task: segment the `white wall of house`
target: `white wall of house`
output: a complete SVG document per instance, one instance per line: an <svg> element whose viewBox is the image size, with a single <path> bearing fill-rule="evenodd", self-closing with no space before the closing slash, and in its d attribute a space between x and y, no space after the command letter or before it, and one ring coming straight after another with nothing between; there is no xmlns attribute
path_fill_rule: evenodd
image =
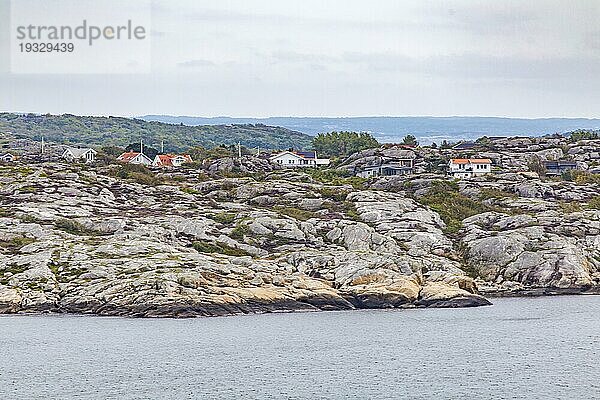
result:
<svg viewBox="0 0 600 400"><path fill-rule="evenodd" d="M315 159L306 159L300 156L290 152L284 152L270 158L271 162L277 164L281 165L285 167L313 167L317 165Z"/></svg>
<svg viewBox="0 0 600 400"><path fill-rule="evenodd" d="M132 164L141 164L147 166L153 165L152 164L152 160L142 153L140 153L132 159L131 160L129 163Z"/></svg>
<svg viewBox="0 0 600 400"><path fill-rule="evenodd" d="M491 172L491 163L475 162L459 163L455 163L451 160L448 165L450 174L457 178L470 178L470 177L483 175Z"/></svg>

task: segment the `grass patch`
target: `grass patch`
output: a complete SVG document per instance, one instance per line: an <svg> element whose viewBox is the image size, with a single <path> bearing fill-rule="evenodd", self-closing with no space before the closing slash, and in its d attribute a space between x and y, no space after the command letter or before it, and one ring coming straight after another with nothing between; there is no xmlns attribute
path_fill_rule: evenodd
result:
<svg viewBox="0 0 600 400"><path fill-rule="evenodd" d="M232 238L236 240L242 240L245 236L249 234L250 230L247 224L238 223L238 225L233 229L229 235Z"/></svg>
<svg viewBox="0 0 600 400"><path fill-rule="evenodd" d="M228 212L222 212L220 213L211 215L210 218L212 219L216 222L226 225L228 225L234 222L237 216L237 214L236 213Z"/></svg>
<svg viewBox="0 0 600 400"><path fill-rule="evenodd" d="M26 223L33 223L42 224L43 222L42 220L32 215L26 214L19 217L18 217L21 222Z"/></svg>
<svg viewBox="0 0 600 400"><path fill-rule="evenodd" d="M298 208L281 206L276 206L273 210L282 215L288 216L301 221L305 221L311 218L317 217L317 214L311 211L299 209Z"/></svg>
<svg viewBox="0 0 600 400"><path fill-rule="evenodd" d="M341 185L350 185L356 189L364 189L364 183L368 181L368 179L354 176L347 170L340 170L328 169L324 170L312 168L305 168L303 171L317 181L328 184L340 186Z"/></svg>
<svg viewBox="0 0 600 400"><path fill-rule="evenodd" d="M462 227L462 220L471 216L491 210L480 202L473 200L459 192L457 182L435 181L432 185L427 194L417 200L438 213L446 225L446 233L452 234L458 232Z"/></svg>
<svg viewBox="0 0 600 400"><path fill-rule="evenodd" d="M344 201L350 192L339 187L334 187L326 186L318 189L318 191L322 197L336 201Z"/></svg>
<svg viewBox="0 0 600 400"><path fill-rule="evenodd" d="M518 198L516 194L504 191L499 189L493 188L483 188L480 192L479 196L479 200L498 199L504 199L511 198L511 199Z"/></svg>
<svg viewBox="0 0 600 400"><path fill-rule="evenodd" d="M182 189L181 187L181 191L185 193L195 195L200 193L200 192L192 188L187 187L183 187Z"/></svg>
<svg viewBox="0 0 600 400"><path fill-rule="evenodd" d="M235 248L222 244L216 244L204 242L193 242L192 247L197 251L203 253L215 253L227 255L232 256L247 256L250 254L243 250Z"/></svg>
<svg viewBox="0 0 600 400"><path fill-rule="evenodd" d="M61 218L54 223L54 226L58 229L71 234L76 235L88 236L99 235L100 232L86 227L80 223L76 221L70 220L65 218Z"/></svg>
<svg viewBox="0 0 600 400"><path fill-rule="evenodd" d="M587 208L591 209L600 210L600 196L596 196L589 201L587 205Z"/></svg>
<svg viewBox="0 0 600 400"><path fill-rule="evenodd" d="M124 165L119 165L117 169L111 170L110 174L115 177L131 180L137 183L148 186L155 186L164 183L163 179L159 178L151 171L146 167L142 165L138 164L122 164Z"/></svg>
<svg viewBox="0 0 600 400"><path fill-rule="evenodd" d="M559 203L559 207L562 212L567 213L573 213L582 211L582 209L581 205L577 202L570 202L562 201L560 202Z"/></svg>
<svg viewBox="0 0 600 400"><path fill-rule="evenodd" d="M19 250L23 247L36 241L35 239L26 237L15 237L8 240L0 240L0 248L13 252L15 252Z"/></svg>

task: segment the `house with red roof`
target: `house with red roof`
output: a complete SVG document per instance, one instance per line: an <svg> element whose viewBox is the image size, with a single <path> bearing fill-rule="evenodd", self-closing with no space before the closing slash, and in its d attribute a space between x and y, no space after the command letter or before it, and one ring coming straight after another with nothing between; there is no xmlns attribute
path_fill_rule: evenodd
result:
<svg viewBox="0 0 600 400"><path fill-rule="evenodd" d="M490 159L483 159L471 158L469 159L450 159L448 166L448 174L456 178L461 179L484 175L490 173L492 163Z"/></svg>
<svg viewBox="0 0 600 400"><path fill-rule="evenodd" d="M152 166L153 161L143 153L131 151L120 154L117 160L124 163L133 164L139 164L147 166Z"/></svg>
<svg viewBox="0 0 600 400"><path fill-rule="evenodd" d="M191 156L186 154L182 155L166 154L158 154L154 159L152 165L159 167L178 167L185 163L189 163L193 162Z"/></svg>

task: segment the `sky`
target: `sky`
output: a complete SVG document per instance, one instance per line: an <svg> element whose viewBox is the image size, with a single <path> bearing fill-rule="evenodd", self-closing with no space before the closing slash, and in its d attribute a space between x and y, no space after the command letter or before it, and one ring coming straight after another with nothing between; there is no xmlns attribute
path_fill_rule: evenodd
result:
<svg viewBox="0 0 600 400"><path fill-rule="evenodd" d="M543 117L600 117L600 0L555 1L551 0L522 1L336 0L192 0L186 1L151 1L151 72L99 74L73 73L51 74L10 72L0 58L0 110L15 112L61 113L131 116L149 114L254 117L279 116L499 116L532 118ZM6 45L10 33L0 33L0 45ZM0 19L3 5L6 18L7 0L0 0Z"/></svg>

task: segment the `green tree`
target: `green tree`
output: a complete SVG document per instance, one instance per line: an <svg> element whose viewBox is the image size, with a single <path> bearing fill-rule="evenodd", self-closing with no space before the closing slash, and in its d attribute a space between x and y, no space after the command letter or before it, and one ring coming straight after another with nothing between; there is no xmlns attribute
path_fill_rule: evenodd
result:
<svg viewBox="0 0 600 400"><path fill-rule="evenodd" d="M334 157L346 156L362 150L379 147L380 145L378 141L370 134L363 132L351 132L345 131L339 132L333 131L335 132L323 133L318 134L313 140L313 146L319 155Z"/></svg>
<svg viewBox="0 0 600 400"><path fill-rule="evenodd" d="M404 137L402 144L407 145L413 146L417 146L418 144L416 137L410 134L409 134Z"/></svg>
<svg viewBox="0 0 600 400"><path fill-rule="evenodd" d="M540 157L536 155L529 160L528 164L528 168L530 171L538 173L540 177L544 177L546 174L546 168L543 162Z"/></svg>
<svg viewBox="0 0 600 400"><path fill-rule="evenodd" d="M143 146L143 153L148 157L153 160L158 153L159 155L159 150L150 146L144 145ZM126 152L132 151L135 152L140 152L140 143L130 143L125 149Z"/></svg>

